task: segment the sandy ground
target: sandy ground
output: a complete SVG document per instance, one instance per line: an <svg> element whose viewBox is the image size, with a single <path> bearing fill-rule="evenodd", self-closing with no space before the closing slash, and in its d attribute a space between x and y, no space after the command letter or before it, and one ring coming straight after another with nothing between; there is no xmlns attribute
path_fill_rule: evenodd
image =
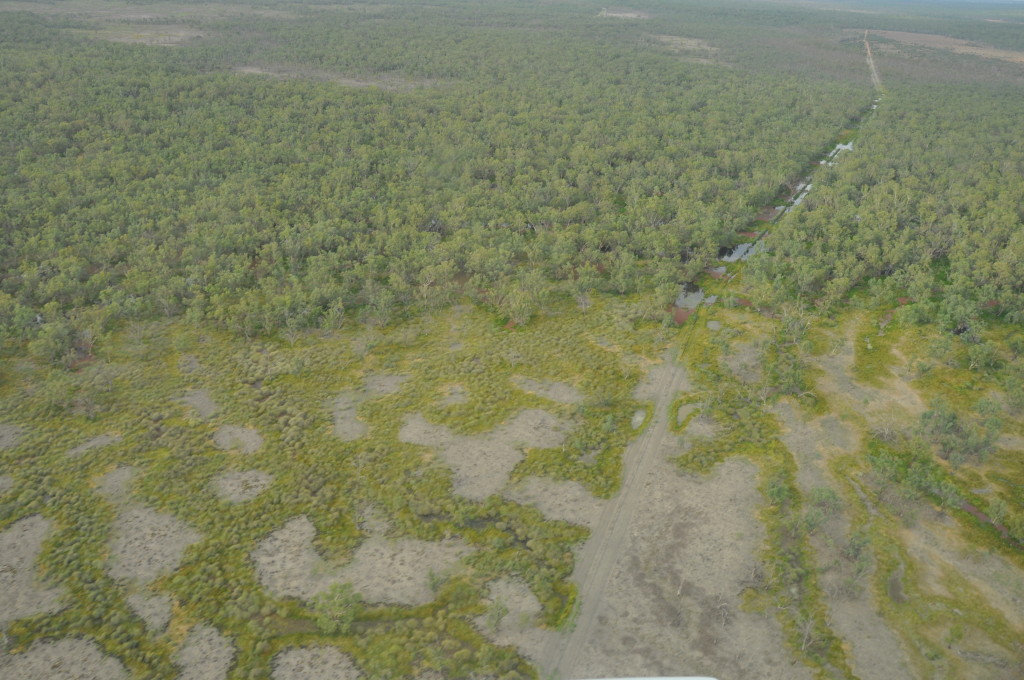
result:
<svg viewBox="0 0 1024 680"><path fill-rule="evenodd" d="M524 391L534 393L542 397L559 403L570 404L582 402L583 396L575 387L566 383L553 381L537 381L527 377L516 375L511 378L514 385Z"/></svg>
<svg viewBox="0 0 1024 680"><path fill-rule="evenodd" d="M972 547L960 537L958 525L949 516L938 517L932 512L923 512L912 528L905 528L902 533L905 544L917 563L922 583L939 595L947 594L941 583L941 568L952 568L972 586L985 599L987 604L1002 613L1013 626L1024 632L1024 573L1014 567L999 555Z"/></svg>
<svg viewBox="0 0 1024 680"><path fill-rule="evenodd" d="M342 393L335 399L333 406L334 431L336 436L343 441L353 441L365 435L368 429L367 424L357 419L357 409L363 395L355 391L348 390Z"/></svg>
<svg viewBox="0 0 1024 680"><path fill-rule="evenodd" d="M259 450L263 444L263 438L256 430L246 427L231 425L223 425L218 428L213 437L215 445L222 450L236 450L243 454L251 454Z"/></svg>
<svg viewBox="0 0 1024 680"><path fill-rule="evenodd" d="M406 375L379 374L365 377L364 390L345 390L337 396L330 407L333 413L334 431L336 436L343 441L354 441L364 436L368 429L367 424L358 419L357 409L364 400L391 395L397 393L408 379Z"/></svg>
<svg viewBox="0 0 1024 680"><path fill-rule="evenodd" d="M683 445L669 430L669 407L680 391L693 389L683 369L666 359L650 368L646 379L637 389L636 398L656 402L652 422L629 446L624 457L625 475L621 494L605 503L592 535L581 552L573 578L580 586L581 607L573 631L549 640L540 656L540 673L568 678L704 673L722 678L810 677L804 668L791 666L781 631L773 617L740 610L741 585L756 564L765 533L755 516L760 499L754 466L736 458L721 465L707 478L682 477L670 459Z"/></svg>
<svg viewBox="0 0 1024 680"><path fill-rule="evenodd" d="M600 516L602 501L594 496L577 482L531 476L523 479L509 486L504 493L507 498L523 505L534 506L549 518L592 527Z"/></svg>
<svg viewBox="0 0 1024 680"><path fill-rule="evenodd" d="M871 34L881 36L888 39L907 44L947 50L960 54L965 54L1017 63L1024 63L1024 52L1000 49L956 38L941 35L881 30L871 30Z"/></svg>
<svg viewBox="0 0 1024 680"><path fill-rule="evenodd" d="M611 675L656 675L709 674L719 679L811 677L805 668L792 666L778 625L773 616L741 611L742 584L758 561L758 554L765 532L754 516L760 500L754 466L738 459L726 461L706 479L685 478L668 472L665 460L643 483L644 499L631 523L628 539L612 571L591 635L565 677L601 677Z"/></svg>
<svg viewBox="0 0 1024 680"><path fill-rule="evenodd" d="M367 392L374 397L396 394L407 380L409 376L398 374L380 374L367 376L365 380L365 387Z"/></svg>
<svg viewBox="0 0 1024 680"><path fill-rule="evenodd" d="M480 631L498 645L514 646L526 657L536 659L542 652L546 643L557 633L536 627L537 619L542 610L541 604L526 584L520 581L508 579L501 579L489 585L489 607L488 612L474 619L474 623Z"/></svg>
<svg viewBox="0 0 1024 680"><path fill-rule="evenodd" d="M602 9L598 16L604 17L628 19L647 19L651 16L645 12L627 9Z"/></svg>
<svg viewBox="0 0 1024 680"><path fill-rule="evenodd" d="M110 502L115 504L123 502L129 496L131 483L138 471L135 467L119 466L94 480L95 490Z"/></svg>
<svg viewBox="0 0 1024 680"><path fill-rule="evenodd" d="M301 648L291 648L278 653L273 660L272 679L277 680L307 680L319 678L329 678L333 680L354 680L362 676L348 656L336 648L324 646Z"/></svg>
<svg viewBox="0 0 1024 680"><path fill-rule="evenodd" d="M61 608L61 589L46 586L39 581L36 561L52 524L40 515L34 515L15 522L0 534L0 631L9 623L18 619L43 613L55 612Z"/></svg>
<svg viewBox="0 0 1024 680"><path fill-rule="evenodd" d="M270 534L252 554L260 581L264 587L278 596L295 597L308 600L337 583L349 582L367 601L414 605L430 602L434 597L430 587L431 574L442 575L458 567L460 557L469 551L466 545L457 541L430 542L411 539L390 540L374 536L363 542L355 552L350 562L343 567L329 564L313 549L316 528L304 515L289 521L280 529Z"/></svg>
<svg viewBox="0 0 1024 680"><path fill-rule="evenodd" d="M12 680L120 680L128 677L128 673L119 661L103 654L99 647L92 641L68 638L55 641L35 641L26 652L14 655L0 656L0 677Z"/></svg>
<svg viewBox="0 0 1024 680"><path fill-rule="evenodd" d="M11 448L17 446L23 434L23 429L15 425L0 423L0 450Z"/></svg>
<svg viewBox="0 0 1024 680"><path fill-rule="evenodd" d="M7 493L14 485L14 481L12 477L8 475L2 475L0 478L0 495Z"/></svg>
<svg viewBox="0 0 1024 680"><path fill-rule="evenodd" d="M192 39L205 36L204 32L183 24L112 24L100 29L82 31L85 35L113 42L165 46L179 46Z"/></svg>
<svg viewBox="0 0 1024 680"><path fill-rule="evenodd" d="M214 400L209 390L203 389L197 389L185 393L182 397L176 400L193 408L201 418L208 419L214 415L218 410L218 406Z"/></svg>
<svg viewBox="0 0 1024 680"><path fill-rule="evenodd" d="M180 562L188 546L202 539L201 534L174 516L157 512L141 505L129 505L121 511L115 521L111 543L108 570L111 577L141 585L149 584L159 576L176 568Z"/></svg>
<svg viewBox="0 0 1024 680"><path fill-rule="evenodd" d="M270 486L273 480L272 476L265 472L257 470L249 470L245 471L232 471L223 473L215 477L212 481L212 485L216 494L224 500L234 503L246 502L253 499Z"/></svg>
<svg viewBox="0 0 1024 680"><path fill-rule="evenodd" d="M68 457L75 458L80 456L90 450L103 447L121 441L121 435L114 433L106 433L93 438L71 449L67 453Z"/></svg>
<svg viewBox="0 0 1024 680"><path fill-rule="evenodd" d="M818 377L816 386L830 398L836 400L837 405L865 416L870 427L882 427L894 424L905 426L915 425L920 414L927 409L920 397L903 377L891 376L885 379L883 388L862 384L851 378L854 361L854 344L857 340L855 324L850 323L843 331L847 341L835 353L812 358L810 362L822 369L823 374Z"/></svg>
<svg viewBox="0 0 1024 680"><path fill-rule="evenodd" d="M150 631L159 634L166 630L172 614L172 600L168 595L144 593L140 592L128 595L126 599L129 606L135 614L143 620Z"/></svg>
<svg viewBox="0 0 1024 680"><path fill-rule="evenodd" d="M889 628L879 613L870 588L870 571L855 579L855 565L841 556L841 551L849 539L850 523L845 509L809 537L816 564L820 570L819 580L830 615L831 628L847 643L848 659L855 674L863 680L884 680L911 676L911 665L896 634ZM797 465L797 482L805 496L813 489L832 488L838 493L840 489L828 472L827 461L830 456L858 450L860 443L856 431L831 414L806 421L789 401L781 401L771 410L778 419L782 430L781 439L793 455ZM847 586L852 578L855 588Z"/></svg>
<svg viewBox="0 0 1024 680"><path fill-rule="evenodd" d="M468 402L469 398L469 394L465 387L458 385L449 385L444 388L445 394L440 403L445 406L462 404Z"/></svg>
<svg viewBox="0 0 1024 680"><path fill-rule="evenodd" d="M328 82L347 87L360 88L376 88L387 91L405 91L420 87L434 85L438 81L427 79L411 79L403 78L390 74L383 74L372 77L354 78L340 73L310 68L298 68L283 66L258 66L250 65L237 67L233 71L240 74L249 75L261 75L273 78L286 79L294 78Z"/></svg>
<svg viewBox="0 0 1024 680"><path fill-rule="evenodd" d="M751 341L733 343L729 352L723 352L722 361L730 370L735 377L746 384L754 384L762 380L761 361L761 350L758 342Z"/></svg>
<svg viewBox="0 0 1024 680"><path fill-rule="evenodd" d="M216 629L207 625L198 625L191 630L175 656L174 661L183 670L177 680L222 680L227 676L236 652L230 641Z"/></svg>
<svg viewBox="0 0 1024 680"><path fill-rule="evenodd" d="M400 441L431 447L435 449L440 459L454 471L454 491L473 500L481 500L501 491L506 484L510 473L523 457L523 449L531 447L552 447L560 445L564 440L568 430L566 423L545 411L527 408L490 433L472 436L457 435L447 427L430 423L420 414L407 416L399 433Z"/></svg>

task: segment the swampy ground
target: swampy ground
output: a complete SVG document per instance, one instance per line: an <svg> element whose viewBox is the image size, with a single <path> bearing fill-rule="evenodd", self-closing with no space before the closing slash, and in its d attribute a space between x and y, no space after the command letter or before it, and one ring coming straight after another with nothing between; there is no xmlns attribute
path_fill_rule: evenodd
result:
<svg viewBox="0 0 1024 680"><path fill-rule="evenodd" d="M199 673L215 678L262 671L276 677L520 675L564 678L680 673L733 677L1016 677L1020 672L1024 576L1020 546L962 507L1013 498L1022 475L1020 419L1005 418L985 460L928 460L948 488L938 494L892 471L911 444L937 399L958 403L970 415L979 397L1002 398L985 373L934 359L927 343L943 342L942 333L859 311L806 325L800 365L783 367L781 329L795 320L767 310L721 304L703 308L682 326L630 320L627 302L608 297L583 312L569 302L513 329L486 310L463 304L392 328L368 327L255 344L173 323L135 324L91 361L71 372L20 362L8 366L2 395L4 615L7 653L1 664L16 677L40 677L56 663L99 677ZM325 594L343 583L360 595L344 633L323 628ZM782 368L800 373L799 394L780 388L777 375ZM709 291L732 284L708 278Z"/></svg>

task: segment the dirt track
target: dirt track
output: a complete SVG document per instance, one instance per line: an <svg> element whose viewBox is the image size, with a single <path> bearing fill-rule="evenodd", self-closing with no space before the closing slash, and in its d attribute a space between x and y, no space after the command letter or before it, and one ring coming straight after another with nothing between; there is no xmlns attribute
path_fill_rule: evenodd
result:
<svg viewBox="0 0 1024 680"><path fill-rule="evenodd" d="M864 42L867 62L869 66L872 83L876 90L880 91L883 89L881 80L875 65L871 48L868 39L868 31L866 30L864 34Z"/></svg>
<svg viewBox="0 0 1024 680"><path fill-rule="evenodd" d="M590 538L578 557L575 578L579 588L578 596L581 606L575 626L567 639L561 636L553 637L546 646L539 664L543 676L569 678L578 666L582 651L593 635L604 596L613 568L626 546L630 524L643 497L643 481L658 461L658 456L666 436L670 436L668 410L676 395L688 383L685 371L674 363L674 351L670 350L665 356L665 363L655 368L655 381L651 386L655 402L652 420L648 428L626 449L623 460L625 474L620 494L606 504Z"/></svg>

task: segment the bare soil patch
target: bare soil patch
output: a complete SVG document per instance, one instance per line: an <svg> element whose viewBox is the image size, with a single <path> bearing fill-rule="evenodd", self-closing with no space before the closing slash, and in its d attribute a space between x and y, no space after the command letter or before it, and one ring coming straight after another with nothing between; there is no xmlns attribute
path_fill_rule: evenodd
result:
<svg viewBox="0 0 1024 680"><path fill-rule="evenodd" d="M747 384L754 384L762 380L761 359L761 349L759 343L752 341L736 342L730 347L730 351L722 353L722 361L730 370L736 378Z"/></svg>
<svg viewBox="0 0 1024 680"><path fill-rule="evenodd" d="M200 625L192 628L175 657L175 662L183 671L177 680L223 680L227 675L236 652L230 640L213 627L208 625Z"/></svg>
<svg viewBox="0 0 1024 680"><path fill-rule="evenodd" d="M203 389L197 389L187 392L177 400L194 408L199 416L204 419L208 419L214 415L217 411L218 407L209 390Z"/></svg>
<svg viewBox="0 0 1024 680"><path fill-rule="evenodd" d="M273 480L272 476L265 472L257 470L249 470L245 471L231 471L220 474L211 481L216 494L224 500L234 503L246 502L253 499L270 486Z"/></svg>
<svg viewBox="0 0 1024 680"><path fill-rule="evenodd" d="M1014 627L1024 631L1024 574L999 555L973 547L961 537L958 525L947 517L944 521L934 518L934 513L925 511L912 528L905 528L902 533L905 544L917 563L922 577L922 584L936 594L946 596L950 595L941 583L942 567L950 568L967 580L988 605L1002 613Z"/></svg>
<svg viewBox="0 0 1024 680"><path fill-rule="evenodd" d="M23 429L15 425L0 423L0 450L12 448L18 445L23 434Z"/></svg>
<svg viewBox="0 0 1024 680"><path fill-rule="evenodd" d="M490 606L487 612L475 618L474 623L481 632L497 644L516 647L522 654L532 659L538 658L549 638L557 633L536 627L538 616L542 610L541 604L526 584L513 579L501 579L489 584L489 600Z"/></svg>
<svg viewBox="0 0 1024 680"><path fill-rule="evenodd" d="M172 600L168 595L139 592L128 595L126 601L133 612L143 620L150 631L159 634L166 630L172 614Z"/></svg>
<svg viewBox="0 0 1024 680"><path fill-rule="evenodd" d="M683 51L698 50L702 50L706 51L713 50L718 51L711 44L704 40L700 39L669 35L652 35L651 37L657 41L675 50Z"/></svg>
<svg viewBox="0 0 1024 680"><path fill-rule="evenodd" d="M316 533L315 527L307 517L301 516L290 520L281 528L273 532L257 546L252 555L261 584L277 596L295 597L308 600L340 579L312 546Z"/></svg>
<svg viewBox="0 0 1024 680"><path fill-rule="evenodd" d="M128 466L119 466L95 480L95 490L110 502L116 504L125 501L129 494L131 483L138 471L136 468Z"/></svg>
<svg viewBox="0 0 1024 680"><path fill-rule="evenodd" d="M362 399L363 395L355 391L349 390L340 394L335 400L333 406L334 431L336 436L343 441L354 441L365 435L368 429L368 425L357 418L357 408Z"/></svg>
<svg viewBox="0 0 1024 680"><path fill-rule="evenodd" d="M620 495L606 502L589 538L580 552L573 578L579 585L580 609L574 630L547 643L539 664L543 675L555 673L563 677L649 676L708 673L720 677L809 677L805 669L791 667L779 626L773 617L740 611L741 586L757 563L765 532L755 516L760 499L755 471L750 464L734 459L722 464L708 479L682 478L672 460L684 446L668 426L676 414L669 409L679 392L693 390L685 369L673 361L674 351L668 349L662 362L649 367L647 378L636 388L635 397L655 402L651 423L627 448L623 458L624 478ZM692 437L698 418L687 427L686 437Z"/></svg>
<svg viewBox="0 0 1024 680"><path fill-rule="evenodd" d="M252 554L260 581L264 587L278 596L295 597L308 600L337 583L349 582L369 601L388 602L413 605L429 602L435 597L429 587L431 572L440 575L453 568L468 548L459 541L432 542L409 539L390 541L381 537L370 537L356 550L351 561L344 568L329 564L312 548L316 530L311 521L303 515L291 520L264 540Z"/></svg>
<svg viewBox="0 0 1024 680"><path fill-rule="evenodd" d="M447 427L430 423L420 414L408 415L398 435L401 441L435 448L441 460L454 470L454 491L470 499L482 500L499 491L505 486L512 470L522 459L524 449L530 447L552 447L560 445L566 437L568 426L560 419L542 410L528 408L490 433L472 436L457 435Z"/></svg>
<svg viewBox="0 0 1024 680"><path fill-rule="evenodd" d="M350 582L370 602L386 602L413 606L428 603L434 599L434 594L430 587L431 576L443 577L457 570L460 558L471 551L462 541L450 540L434 542L411 539L391 540L375 536L368 539L357 549L351 562L339 571L341 582Z"/></svg>
<svg viewBox="0 0 1024 680"><path fill-rule="evenodd" d="M213 438L216 446L223 450L236 450L243 454L253 454L263 446L263 440L260 434L254 429L240 426L228 425L222 425L215 433Z"/></svg>
<svg viewBox="0 0 1024 680"><path fill-rule="evenodd" d="M811 362L824 372L817 379L817 388L827 395L833 402L851 412L863 415L871 428L895 425L912 426L926 409L924 402L903 376L891 375L883 380L883 388L856 382L853 378L855 330L857 325L850 323L842 332L846 342L829 354L812 358Z"/></svg>
<svg viewBox="0 0 1024 680"><path fill-rule="evenodd" d="M628 538L619 553L596 618L596 625L571 671L572 677L653 676L687 673L742 678L769 677L810 678L809 669L792 665L781 631L773 616L742 611L740 595L752 569L757 565L765 531L755 516L761 500L754 466L739 459L730 459L704 479L681 477L663 459L640 483L644 500L630 524Z"/></svg>
<svg viewBox="0 0 1024 680"><path fill-rule="evenodd" d="M866 680L883 680L899 677L909 677L911 666L898 638L878 612L870 588L870 571L856 577L856 566L843 557L841 551L849 539L850 521L844 509L812 533L809 538L819 572L819 582L823 590L830 613L831 627L848 645L850 662L857 676ZM772 411L780 421L782 429L781 439L797 461L797 481L803 493L807 494L813 489L830 488L839 491L825 464L830 456L854 451L860 447L857 432L831 415L805 421L788 400L777 403Z"/></svg>
<svg viewBox="0 0 1024 680"><path fill-rule="evenodd" d="M101 29L77 31L90 37L107 41L121 43L141 44L155 46L180 46L195 38L204 37L205 33L187 25L175 24L135 24L123 25L111 24Z"/></svg>
<svg viewBox="0 0 1024 680"><path fill-rule="evenodd" d="M405 382L409 379L409 375L393 374L378 374L367 376L365 380L365 386L366 390L371 396L376 397L390 395L398 393Z"/></svg>
<svg viewBox="0 0 1024 680"><path fill-rule="evenodd" d="M634 390L634 398L639 401L659 401L667 396L670 401L677 395L665 395L662 391L666 380L671 384L678 384L678 392L691 392L695 389L684 368L674 362L674 351L668 350L659 362L648 362L645 367L647 371L644 377Z"/></svg>
<svg viewBox="0 0 1024 680"><path fill-rule="evenodd" d="M644 409L636 409L631 418L631 428L635 430L639 429L643 424L646 419L647 415L647 411Z"/></svg>
<svg viewBox="0 0 1024 680"><path fill-rule="evenodd" d="M144 506L133 505L124 509L115 520L110 548L108 571L111 577L141 585L147 585L158 577L175 569L180 562L188 546L201 540L201 534L179 519L171 515L157 512Z"/></svg>
<svg viewBox="0 0 1024 680"><path fill-rule="evenodd" d="M121 435L114 433L106 433L93 438L71 449L67 453L68 457L76 458L90 450L103 447L121 441Z"/></svg>
<svg viewBox="0 0 1024 680"><path fill-rule="evenodd" d="M641 11L629 9L602 9L598 16L623 19L648 19L651 17L648 13Z"/></svg>
<svg viewBox="0 0 1024 680"><path fill-rule="evenodd" d="M0 534L0 630L14 620L39 614L55 612L61 608L60 598L63 592L61 588L50 587L39 581L36 561L52 524L40 515L34 515L15 522Z"/></svg>
<svg viewBox="0 0 1024 680"><path fill-rule="evenodd" d="M189 354L185 354L179 358L178 364L178 368L181 373L192 374L200 372L202 369L202 365L196 356Z"/></svg>
<svg viewBox="0 0 1024 680"><path fill-rule="evenodd" d="M468 402L469 398L469 393L462 385L450 385L445 387L445 394L440 403L445 406L463 404Z"/></svg>
<svg viewBox="0 0 1024 680"><path fill-rule="evenodd" d="M538 381L527 377L515 375L511 379L514 385L524 391L536 394L546 399L560 403L569 404L581 403L583 396L575 387L566 383L554 381Z"/></svg>
<svg viewBox="0 0 1024 680"><path fill-rule="evenodd" d="M96 643L89 640L67 638L56 641L35 641L25 653L0 656L0 676L14 680L118 680L129 677L125 668L117 659L104 655Z"/></svg>
<svg viewBox="0 0 1024 680"><path fill-rule="evenodd" d="M362 675L348 656L336 648L324 646L314 646L302 648L290 648L282 651L274 657L272 675L273 680L307 680L323 678L330 678L334 680L355 680Z"/></svg>
<svg viewBox="0 0 1024 680"><path fill-rule="evenodd" d="M375 88L386 91L406 91L421 87L427 87L437 85L439 81L428 79L410 79L388 74L356 78L333 72L306 68L279 66L263 66L247 65L237 67L232 70L236 73L246 75L258 75L281 79L301 79L328 82L347 87L358 88Z"/></svg>
<svg viewBox="0 0 1024 680"><path fill-rule="evenodd" d="M2 475L0 478L0 495L7 493L11 489L13 488L14 482L13 478L8 475Z"/></svg>
<svg viewBox="0 0 1024 680"><path fill-rule="evenodd" d="M715 57L719 54L719 49L702 39L670 35L651 35L650 37L657 43L673 53L687 57L686 61L702 63L715 63Z"/></svg>
<svg viewBox="0 0 1024 680"><path fill-rule="evenodd" d="M602 501L594 496L577 482L530 476L512 484L505 492L506 497L520 504L534 506L548 518L565 521L589 527L593 526L600 514Z"/></svg>
<svg viewBox="0 0 1024 680"><path fill-rule="evenodd" d="M872 30L871 33L900 43L950 51L960 54L965 54L1016 63L1024 63L1024 52L1005 50L965 40L942 35L880 30Z"/></svg>
<svg viewBox="0 0 1024 680"><path fill-rule="evenodd" d="M841 422L834 415L822 416L806 423L788 399L775 404L769 411L778 418L782 427L781 440L794 456L798 465L797 481L803 490L833 485L826 466L826 460L831 456L851 452L859 447L859 437L855 430Z"/></svg>

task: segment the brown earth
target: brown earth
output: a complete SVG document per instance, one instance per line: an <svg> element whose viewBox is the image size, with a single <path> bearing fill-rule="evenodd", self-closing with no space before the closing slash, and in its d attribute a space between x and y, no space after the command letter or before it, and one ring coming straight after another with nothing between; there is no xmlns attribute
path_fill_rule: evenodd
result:
<svg viewBox="0 0 1024 680"><path fill-rule="evenodd" d="M941 35L895 31L873 30L869 32L887 39L906 44L951 51L960 54L965 54L1016 63L1024 63L1024 52L1005 50L965 40Z"/></svg>

